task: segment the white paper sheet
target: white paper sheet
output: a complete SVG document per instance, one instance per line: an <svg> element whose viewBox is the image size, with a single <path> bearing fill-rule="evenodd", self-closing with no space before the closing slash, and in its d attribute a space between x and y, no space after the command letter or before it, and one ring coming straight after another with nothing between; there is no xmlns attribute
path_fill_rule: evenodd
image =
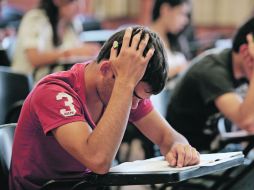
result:
<svg viewBox="0 0 254 190"><path fill-rule="evenodd" d="M139 160L131 162L126 162L116 166L112 167L110 170L111 174L113 172L133 173L140 172L156 172L160 171L161 172L163 171L175 173L184 170L196 169L202 166L211 166L231 160L236 158L237 157L243 157L243 156L242 152L230 152L228 153L223 153L205 154L201 154L200 157L201 162L197 165L184 167L180 168L174 167L170 167L168 162L166 161L165 160L163 156L145 160Z"/></svg>

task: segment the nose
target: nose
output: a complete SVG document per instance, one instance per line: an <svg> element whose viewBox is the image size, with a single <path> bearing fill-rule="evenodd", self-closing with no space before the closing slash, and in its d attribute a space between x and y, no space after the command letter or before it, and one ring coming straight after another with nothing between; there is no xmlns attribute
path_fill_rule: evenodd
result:
<svg viewBox="0 0 254 190"><path fill-rule="evenodd" d="M136 109L138 106L140 100L139 99L134 97L132 101L132 104L131 109Z"/></svg>

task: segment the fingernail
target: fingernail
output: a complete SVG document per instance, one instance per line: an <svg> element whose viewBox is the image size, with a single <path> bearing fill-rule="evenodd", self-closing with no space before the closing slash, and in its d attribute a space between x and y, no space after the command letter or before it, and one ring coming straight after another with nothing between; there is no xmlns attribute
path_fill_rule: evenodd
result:
<svg viewBox="0 0 254 190"><path fill-rule="evenodd" d="M132 27L128 27L127 30L130 30L128 31L132 30Z"/></svg>

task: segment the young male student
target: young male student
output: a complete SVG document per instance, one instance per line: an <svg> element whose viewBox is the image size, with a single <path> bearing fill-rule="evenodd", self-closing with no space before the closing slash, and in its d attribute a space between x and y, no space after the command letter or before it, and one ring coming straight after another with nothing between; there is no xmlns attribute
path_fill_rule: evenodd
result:
<svg viewBox="0 0 254 190"><path fill-rule="evenodd" d="M232 49L226 49L220 52L212 51L204 53L195 59L190 67L182 76L173 92L171 100L169 104L166 118L172 126L189 140L190 144L201 150L209 150L213 136L207 133L206 126L210 118L211 118L216 114L221 113L239 127L248 131L254 131L254 77L253 73L254 63L254 47L252 34L254 34L254 18L251 18L239 28L233 40L233 44ZM247 79L250 83L246 97L243 100L234 90L243 83L243 79Z"/></svg>
<svg viewBox="0 0 254 190"><path fill-rule="evenodd" d="M15 134L10 175L10 183L11 189L38 189L49 179L81 177L92 171L101 174L107 173L120 145L128 120L134 123L138 129L160 147L161 151L170 165L180 167L199 163L199 153L189 144L185 138L174 130L153 108L149 99L150 95L159 93L164 87L167 76L167 66L163 47L161 41L156 34L141 27L135 27L120 31L113 35L103 46L96 60L85 64L76 64L71 70L50 75L40 81L25 101L18 123Z"/></svg>

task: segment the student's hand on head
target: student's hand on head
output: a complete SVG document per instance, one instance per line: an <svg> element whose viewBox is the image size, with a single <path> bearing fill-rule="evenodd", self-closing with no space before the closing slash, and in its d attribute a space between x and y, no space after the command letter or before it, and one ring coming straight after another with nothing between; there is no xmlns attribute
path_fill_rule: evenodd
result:
<svg viewBox="0 0 254 190"><path fill-rule="evenodd" d="M117 80L121 80L121 82L127 83L134 86L135 87L137 84L142 78L144 74L150 59L153 55L154 51L154 49L150 49L147 53L145 57L143 55L144 50L146 47L149 39L149 35L147 33L144 39L139 43L142 31L142 30L133 37L131 45L130 42L133 29L131 28L127 28L124 35L121 49L119 55L117 55L117 42L113 42L115 43L111 49L110 60L110 64L111 62L113 72L116 79Z"/></svg>
<svg viewBox="0 0 254 190"><path fill-rule="evenodd" d="M198 164L200 161L200 156L198 151L190 145L188 144L175 143L165 157L167 161L168 161L170 166L175 167L181 167L193 165Z"/></svg>
<svg viewBox="0 0 254 190"><path fill-rule="evenodd" d="M249 34L246 36L247 42L249 44L245 44L241 45L240 50L240 52L242 56L244 66L244 70L246 74L246 77L250 80L254 72L254 45L253 38L252 34Z"/></svg>
<svg viewBox="0 0 254 190"><path fill-rule="evenodd" d="M248 48L250 56L254 59L254 42L253 35L252 34L248 34L247 36Z"/></svg>

